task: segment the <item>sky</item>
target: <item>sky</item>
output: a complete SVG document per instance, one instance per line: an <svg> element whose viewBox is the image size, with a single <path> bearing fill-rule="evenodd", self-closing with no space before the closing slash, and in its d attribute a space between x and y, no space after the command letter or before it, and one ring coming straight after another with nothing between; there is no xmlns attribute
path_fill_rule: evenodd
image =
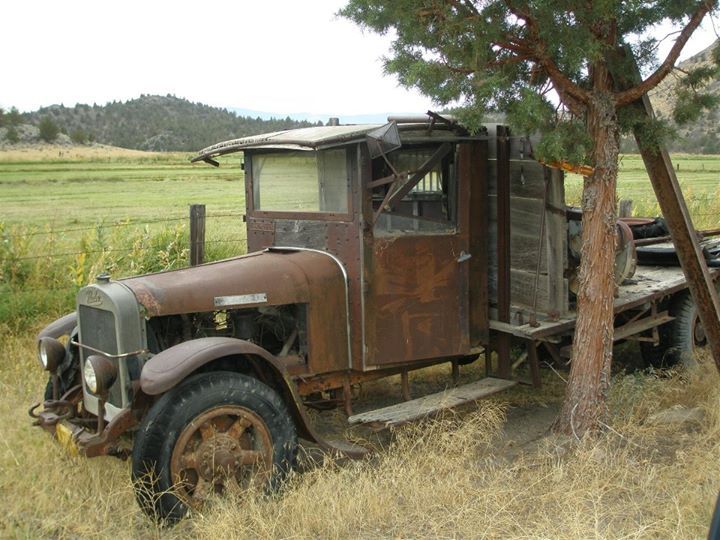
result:
<svg viewBox="0 0 720 540"><path fill-rule="evenodd" d="M100 0L5 0L0 6L2 29L0 36L0 106L28 111L53 104L98 103L133 99L142 94L170 94L215 106L285 114L303 113L341 116L385 112L423 112L433 107L431 101L415 91L400 88L395 77L383 74L381 57L388 52L390 39L362 30L348 21L334 16L347 0L226 0L178 1L154 0L113 2ZM711 25L706 24L687 45L683 58L701 51L716 38Z"/></svg>

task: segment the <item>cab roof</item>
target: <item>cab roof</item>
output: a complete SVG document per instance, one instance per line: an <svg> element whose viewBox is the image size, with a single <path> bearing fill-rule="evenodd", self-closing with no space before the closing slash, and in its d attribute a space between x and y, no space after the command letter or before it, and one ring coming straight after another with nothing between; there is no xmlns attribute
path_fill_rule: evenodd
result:
<svg viewBox="0 0 720 540"><path fill-rule="evenodd" d="M206 161L211 158L248 149L278 149L311 151L362 140L368 132L378 128L380 124L358 124L360 125L320 126L287 130L245 137L221 142L203 149L191 161Z"/></svg>
<svg viewBox="0 0 720 540"><path fill-rule="evenodd" d="M252 149L264 149L314 151L361 141L365 140L367 134L388 124L354 124L352 125L341 125L319 126L286 130L234 139L218 143L203 149L190 161L194 162L203 161L216 166L220 164L212 158L227 154ZM404 132L403 139L423 140L436 139L438 135L447 137L449 133L454 141L468 133L458 124L454 117L448 115L442 116L429 111L426 115L389 117L388 121L397 124L399 129Z"/></svg>

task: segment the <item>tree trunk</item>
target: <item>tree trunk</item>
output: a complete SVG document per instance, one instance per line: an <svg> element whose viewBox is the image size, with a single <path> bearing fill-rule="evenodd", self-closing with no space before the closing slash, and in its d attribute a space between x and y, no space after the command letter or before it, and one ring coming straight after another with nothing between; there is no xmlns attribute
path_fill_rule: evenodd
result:
<svg viewBox="0 0 720 540"><path fill-rule="evenodd" d="M616 237L616 190L619 144L616 109L608 87L606 92L594 92L593 99L588 108L588 131L594 142L593 151L594 173L584 179L582 203L582 244L577 305L578 317L573 343L572 363L563 408L553 427L555 431L580 437L587 432L597 430L607 413L606 399L610 383L613 337L614 266Z"/></svg>

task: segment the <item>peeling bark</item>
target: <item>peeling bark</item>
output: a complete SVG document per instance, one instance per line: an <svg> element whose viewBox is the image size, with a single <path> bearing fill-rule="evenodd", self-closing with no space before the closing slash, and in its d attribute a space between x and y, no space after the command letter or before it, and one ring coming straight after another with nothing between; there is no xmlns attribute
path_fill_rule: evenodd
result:
<svg viewBox="0 0 720 540"><path fill-rule="evenodd" d="M614 265L616 236L616 185L618 169L619 139L615 105L610 87L609 76L603 66L595 72L596 88L588 107L588 130L594 142L593 152L594 174L584 179L582 207L582 254L579 275L578 314L573 346L572 364L563 408L553 427L557 431L580 437L587 432L599 429L607 414L606 399L610 384L613 338Z"/></svg>

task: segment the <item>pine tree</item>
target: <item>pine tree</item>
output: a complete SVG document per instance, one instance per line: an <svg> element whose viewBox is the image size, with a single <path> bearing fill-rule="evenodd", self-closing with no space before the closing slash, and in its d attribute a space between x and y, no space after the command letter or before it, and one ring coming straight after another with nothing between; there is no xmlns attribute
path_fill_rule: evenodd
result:
<svg viewBox="0 0 720 540"><path fill-rule="evenodd" d="M42 140L49 143L54 141L57 137L59 133L59 128L55 122L48 116L44 116L41 120L38 126L39 128L39 135Z"/></svg>
<svg viewBox="0 0 720 540"><path fill-rule="evenodd" d="M597 429L606 413L606 397L609 388L613 338L613 277L619 137L641 122L630 105L660 83L672 70L685 44L706 15L717 8L717 0L611 0L596 2L573 0L351 0L339 14L368 29L393 36L392 50L384 65L387 72L397 75L403 85L417 88L441 105L462 104L461 117L470 128L478 128L485 110L505 110L512 125L524 132L540 132L544 135L535 155L541 159L592 165L594 172L583 181L582 260L579 275L578 312L570 377L564 407L555 427L558 431L583 433ZM685 86L684 115L687 119L712 102L701 91L703 82L713 75L713 69L688 75L695 85ZM635 72L635 63L649 75L619 90L613 77ZM657 122L643 121L644 136L657 140L664 130ZM666 57L657 59L658 42L666 37L675 40ZM671 23L675 32L663 37L652 34L662 22Z"/></svg>

